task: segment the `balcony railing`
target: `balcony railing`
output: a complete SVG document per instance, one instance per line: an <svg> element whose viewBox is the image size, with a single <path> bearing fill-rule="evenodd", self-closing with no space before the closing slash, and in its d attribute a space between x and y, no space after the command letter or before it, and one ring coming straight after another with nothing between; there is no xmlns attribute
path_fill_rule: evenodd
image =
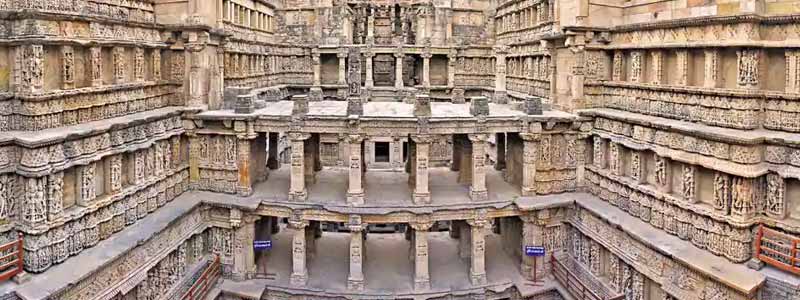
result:
<svg viewBox="0 0 800 300"><path fill-rule="evenodd" d="M780 269L800 275L800 261L799 250L800 238L795 237L766 227L760 224L756 239L756 257L765 263Z"/></svg>
<svg viewBox="0 0 800 300"><path fill-rule="evenodd" d="M0 271L0 282L5 281L13 277L23 271L23 244L22 233L19 233L17 241L13 241L0 246Z"/></svg>
<svg viewBox="0 0 800 300"><path fill-rule="evenodd" d="M553 253L551 262L553 273L557 281L577 300L616 300L624 298L624 294L612 295L613 292L603 287L601 283L595 279L585 270L573 261L568 268L563 261L559 259ZM570 260L568 257L564 260Z"/></svg>
<svg viewBox="0 0 800 300"><path fill-rule="evenodd" d="M181 298L183 300L193 300L204 299L212 287L220 276L221 269L220 258L217 254L214 259L197 280Z"/></svg>

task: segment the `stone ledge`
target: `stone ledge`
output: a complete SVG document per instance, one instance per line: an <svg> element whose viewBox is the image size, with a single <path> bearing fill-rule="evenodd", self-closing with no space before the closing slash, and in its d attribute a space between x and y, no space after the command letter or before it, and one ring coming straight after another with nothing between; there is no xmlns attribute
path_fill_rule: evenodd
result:
<svg viewBox="0 0 800 300"><path fill-rule="evenodd" d="M126 255L135 248L148 242L178 221L183 216L191 211L201 203L200 199L189 194L185 193L158 210L105 240L58 265L52 267L45 273L33 275L30 281L20 285L7 287L15 291L23 299L43 299L54 293L76 285Z"/></svg>
<svg viewBox="0 0 800 300"><path fill-rule="evenodd" d="M113 118L94 121L80 124L35 131L36 132L24 131L8 131L0 133L0 143L4 143L13 142L19 145L29 147L34 147L53 144L82 137L106 132L112 130L126 128L135 125L147 123L152 121L179 114L190 109L183 107L171 106Z"/></svg>
<svg viewBox="0 0 800 300"><path fill-rule="evenodd" d="M703 124L631 112L608 108L595 108L576 111L580 115L585 115L593 117L598 116L632 123L638 125L653 127L660 130L669 130L722 142L730 142L742 144L757 144L766 142L773 144L800 145L800 134L779 131L759 129L753 130L745 130L711 126Z"/></svg>
<svg viewBox="0 0 800 300"><path fill-rule="evenodd" d="M750 269L745 264L734 264L725 259L706 252L677 237L673 236L654 228L650 225L589 194L575 194L577 204L582 208L586 209L599 218L618 228L649 247L677 261L694 270L744 294L752 296L765 281L765 275Z"/></svg>

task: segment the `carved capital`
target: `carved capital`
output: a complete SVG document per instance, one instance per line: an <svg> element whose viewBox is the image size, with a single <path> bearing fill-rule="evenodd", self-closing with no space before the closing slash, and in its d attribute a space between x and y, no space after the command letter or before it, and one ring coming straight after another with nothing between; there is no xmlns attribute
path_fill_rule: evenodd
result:
<svg viewBox="0 0 800 300"><path fill-rule="evenodd" d="M536 142L540 140L541 136L541 134L535 133L520 133L519 135L522 140L529 142Z"/></svg>
<svg viewBox="0 0 800 300"><path fill-rule="evenodd" d="M291 141L302 141L307 139L310 138L311 134L310 133L298 132L289 132L287 135Z"/></svg>
<svg viewBox="0 0 800 300"><path fill-rule="evenodd" d="M426 231L430 229L435 221L432 221L429 215L421 215L419 216L418 216L411 222L408 224L415 230L422 231Z"/></svg>
<svg viewBox="0 0 800 300"><path fill-rule="evenodd" d="M348 134L346 137L347 142L351 143L352 144L358 144L365 140L366 139L365 136L356 134Z"/></svg>
<svg viewBox="0 0 800 300"><path fill-rule="evenodd" d="M302 229L309 225L309 221L307 220L290 218L288 222L288 224L291 228L296 229Z"/></svg>
<svg viewBox="0 0 800 300"><path fill-rule="evenodd" d="M487 141L489 137L489 135L487 134L468 134L468 137L471 142L476 143L482 143Z"/></svg>
<svg viewBox="0 0 800 300"><path fill-rule="evenodd" d="M467 219L466 222L472 227L477 228L479 229L486 228L491 224L488 219Z"/></svg>
<svg viewBox="0 0 800 300"><path fill-rule="evenodd" d="M367 224L362 222L361 216L357 215L350 215L349 218L348 222L346 225L348 229L352 232L357 232L362 231L367 228Z"/></svg>
<svg viewBox="0 0 800 300"><path fill-rule="evenodd" d="M433 143L433 138L431 135L427 134L414 134L416 135L412 135L408 136L416 143L421 144Z"/></svg>

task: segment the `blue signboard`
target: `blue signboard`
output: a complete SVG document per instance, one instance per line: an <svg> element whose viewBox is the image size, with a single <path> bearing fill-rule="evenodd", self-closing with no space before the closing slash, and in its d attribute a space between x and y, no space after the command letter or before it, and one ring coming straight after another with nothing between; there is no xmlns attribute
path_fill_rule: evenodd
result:
<svg viewBox="0 0 800 300"><path fill-rule="evenodd" d="M272 241L270 240L255 240L253 246L254 244L254 250L259 251L270 250L272 247Z"/></svg>
<svg viewBox="0 0 800 300"><path fill-rule="evenodd" d="M525 246L524 249L525 255L528 256L538 257L545 256L546 250L545 252L545 247L541 246Z"/></svg>

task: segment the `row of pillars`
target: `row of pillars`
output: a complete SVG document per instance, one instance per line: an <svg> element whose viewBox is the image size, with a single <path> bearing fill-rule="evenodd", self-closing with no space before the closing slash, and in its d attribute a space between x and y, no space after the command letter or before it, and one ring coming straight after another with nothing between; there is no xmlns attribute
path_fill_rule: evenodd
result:
<svg viewBox="0 0 800 300"><path fill-rule="evenodd" d="M470 282L474 285L483 285L487 283L487 279L485 267L485 237L491 225L491 221L484 219L472 219L464 221L454 221L452 236L459 239L460 256L469 259L469 274ZM313 257L316 237L314 233L317 229L307 221L290 221L289 225L294 231L292 242L292 273L290 277L290 284L294 286L306 286L309 277L308 262L309 257ZM414 266L413 282L415 290L426 290L431 288L428 235L433 222L414 222L407 233L411 243L410 258ZM365 282L364 268L365 252L365 237L366 223L347 224L350 231L349 254L349 271L347 279L347 287L351 290L363 290Z"/></svg>
<svg viewBox="0 0 800 300"><path fill-rule="evenodd" d="M459 257L468 261L469 281L474 285L487 285L486 260L486 237L492 227L492 219L478 218L479 219L455 220L451 221L450 236L458 240L458 249ZM264 234L272 235L278 232L278 217L261 217L254 215L243 215L239 221L233 222L236 238L243 243L242 250L235 252L233 274L235 279L243 280L256 271L255 260L256 256L252 246L253 240L264 239ZM293 230L291 247L292 255L292 266L290 278L290 285L304 287L309 279L308 261L316 257L316 239L322 236L321 221L290 218L288 225ZM411 243L409 258L413 264L413 285L415 290L427 290L431 288L429 249L428 236L434 222L420 215L416 221L411 223L406 234ZM367 223L363 223L360 216L353 215L347 225L350 236L348 256L349 264L347 287L351 290L363 290L365 285L364 262L366 258L366 235ZM514 223L515 218L501 218L500 222L505 246L517 243L506 243L505 240L515 240L519 238L520 245L544 245L544 230L547 223L552 223L546 210L520 216L521 230L508 230L510 223ZM532 279L532 270L535 258L521 255L522 249L506 249L510 251L521 251L516 256L521 257L520 272L528 280ZM543 274L548 266L544 261L537 265L537 272Z"/></svg>
<svg viewBox="0 0 800 300"><path fill-rule="evenodd" d="M521 187L521 195L526 196L535 195L536 158L539 135L524 133L497 133L495 137L497 153L497 170L504 169L506 181ZM458 181L469 185L469 196L474 201L488 201L488 191L486 181L486 148L489 134L455 134L453 138L453 154L451 170L459 172ZM291 175L289 197L291 201L305 201L308 196L306 184L314 182L315 172L321 170L322 166L319 160L319 134L299 133L288 133L291 144ZM409 158L405 169L409 174L409 184L412 188L414 204L429 204L431 200L429 184L429 170L430 150L433 139L431 135L411 135L409 142ZM363 175L365 171L364 160L364 135L350 135L346 138L349 144L347 203L353 205L364 205ZM505 164L508 157L513 162Z"/></svg>

